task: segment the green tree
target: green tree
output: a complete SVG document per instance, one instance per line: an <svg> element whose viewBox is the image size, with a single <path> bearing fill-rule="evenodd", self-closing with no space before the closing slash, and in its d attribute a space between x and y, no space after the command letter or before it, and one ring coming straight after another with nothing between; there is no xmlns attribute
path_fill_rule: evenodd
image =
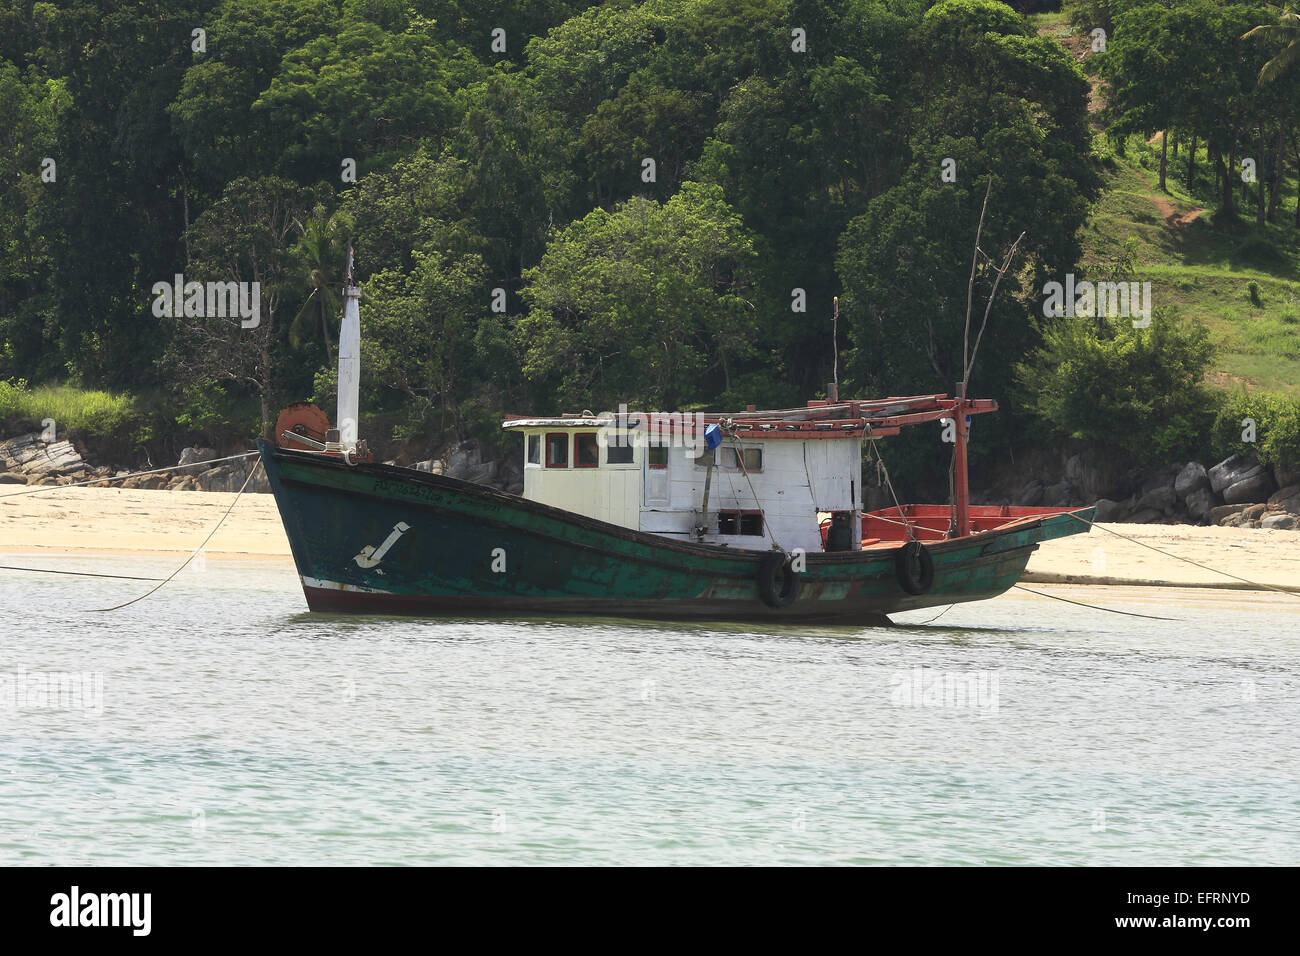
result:
<svg viewBox="0 0 1300 956"><path fill-rule="evenodd" d="M299 278L311 291L298 313L290 324L288 333L290 345L299 349L312 334L313 321L323 347L328 365L334 365L332 342L335 335L334 318L340 311L341 299L338 291L346 281L345 274L348 244L354 225L350 214L340 211L331 215L325 205L318 203L305 218L295 223L297 238L290 251L294 268Z"/></svg>
<svg viewBox="0 0 1300 956"><path fill-rule="evenodd" d="M705 392L704 386L715 368L727 387L732 362L752 353L753 306L748 297L755 254L752 237L715 186L688 182L665 204L635 197L611 212L596 210L557 233L538 266L526 272L524 296L530 311L518 322L516 339L523 356L525 375L545 382L563 403L614 406L619 400L638 401L669 409Z"/></svg>
<svg viewBox="0 0 1300 956"><path fill-rule="evenodd" d="M185 390L211 383L231 382L254 393L259 400L263 433L270 438L273 410L280 397L283 330L276 319L284 295L293 291L294 258L290 248L295 224L308 215L316 200L311 191L283 179L268 177L255 180L240 178L229 183L219 200L197 218L192 231L193 259L186 280L257 284L261 310L253 327L238 318L175 314L170 319L172 334L164 364Z"/></svg>
<svg viewBox="0 0 1300 956"><path fill-rule="evenodd" d="M1202 381L1215 353L1207 331L1200 323L1179 321L1174 311L1156 308L1149 327L1135 330L1130 323L1113 323L1099 332L1092 323L1074 318L1049 319L1043 330L1043 344L1015 368L1025 404L1045 429L1056 435L1093 441L1124 449L1140 462L1153 464L1202 455L1216 405Z"/></svg>

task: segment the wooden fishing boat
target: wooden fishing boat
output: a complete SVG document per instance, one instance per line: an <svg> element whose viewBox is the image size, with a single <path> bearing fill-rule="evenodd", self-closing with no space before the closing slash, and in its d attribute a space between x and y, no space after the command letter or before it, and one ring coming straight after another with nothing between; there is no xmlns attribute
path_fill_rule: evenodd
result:
<svg viewBox="0 0 1300 956"><path fill-rule="evenodd" d="M502 615L582 615L729 621L880 623L891 613L991 598L1014 586L1039 542L1088 530L1094 510L970 505L966 445L972 416L997 410L995 401L937 394L848 401L812 401L805 408L714 414L587 413L546 418L511 416L502 427L523 435L524 494L515 495L447 476L373 462L356 434L360 338L356 288L348 285L339 353L339 429L315 406L290 406L277 424L278 442L258 445L308 602L312 611L471 616ZM861 475L864 448L879 456L877 441L923 423L943 423L953 442L954 500L864 511Z"/></svg>

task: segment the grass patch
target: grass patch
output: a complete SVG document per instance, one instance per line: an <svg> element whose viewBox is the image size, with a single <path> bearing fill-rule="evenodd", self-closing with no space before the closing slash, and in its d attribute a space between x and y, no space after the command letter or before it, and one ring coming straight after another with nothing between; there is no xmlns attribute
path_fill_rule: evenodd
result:
<svg viewBox="0 0 1300 956"><path fill-rule="evenodd" d="M68 430L95 437L117 436L139 424L141 416L131 396L95 390L83 389L68 385L47 385L29 389L23 380L15 383L0 381L0 420L21 427L37 427L46 419L53 419L60 434Z"/></svg>
<svg viewBox="0 0 1300 956"><path fill-rule="evenodd" d="M1158 190L1158 148L1135 136L1125 142L1125 155L1113 154L1105 174L1105 188L1081 233L1083 271L1101 270L1119 257L1129 236L1137 241L1136 280L1151 282L1154 305L1176 307L1183 321L1198 321L1209 329L1219 351L1207 381L1223 390L1247 386L1300 397L1300 231L1293 226L1293 210L1288 210L1288 198L1295 195L1294 180L1288 180L1276 221L1260 229L1254 224L1254 204L1241 203L1238 222L1211 224L1212 207L1196 218L1179 224L1165 217L1187 218L1205 205L1184 189L1171 156L1166 193ZM1185 166L1185 150L1177 162Z"/></svg>

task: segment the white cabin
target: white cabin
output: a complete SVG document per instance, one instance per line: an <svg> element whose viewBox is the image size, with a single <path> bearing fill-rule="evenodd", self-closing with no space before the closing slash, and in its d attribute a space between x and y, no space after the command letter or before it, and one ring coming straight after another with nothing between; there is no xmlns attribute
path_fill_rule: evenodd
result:
<svg viewBox="0 0 1300 956"><path fill-rule="evenodd" d="M785 550L823 551L821 522L832 514L848 524L842 547L847 551L861 548L861 490L862 423L738 421L716 415L594 415L507 419L503 427L523 434L524 497L585 516L666 537L753 550L770 550L774 540ZM712 450L706 448L705 431L715 424L722 443Z"/></svg>

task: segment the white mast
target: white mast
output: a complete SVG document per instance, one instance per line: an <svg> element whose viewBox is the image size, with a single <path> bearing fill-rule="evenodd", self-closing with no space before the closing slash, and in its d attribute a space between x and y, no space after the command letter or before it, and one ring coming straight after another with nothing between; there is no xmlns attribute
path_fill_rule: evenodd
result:
<svg viewBox="0 0 1300 956"><path fill-rule="evenodd" d="M336 425L340 432L340 443L349 451L354 449L357 441L359 406L360 346L359 300L361 289L353 284L353 250L349 245L346 284L344 292L344 307L339 340L338 367L338 403Z"/></svg>

